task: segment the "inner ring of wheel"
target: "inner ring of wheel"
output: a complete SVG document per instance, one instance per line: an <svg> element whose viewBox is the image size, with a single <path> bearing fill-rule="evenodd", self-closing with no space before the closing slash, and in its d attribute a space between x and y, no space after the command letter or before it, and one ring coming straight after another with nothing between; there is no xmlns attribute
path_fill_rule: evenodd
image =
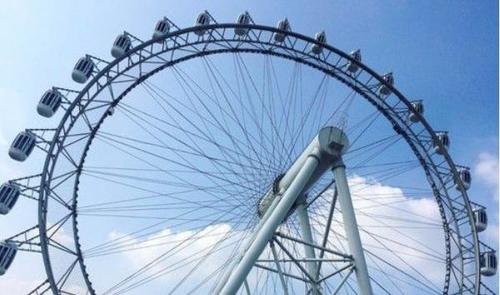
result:
<svg viewBox="0 0 500 295"><path fill-rule="evenodd" d="M411 128L402 121L394 118L389 109L380 107L383 102L377 101L366 92L363 92L363 86L353 77L349 76L335 68L325 66L323 61L318 58L314 59L311 55L299 51L295 48L286 47L289 44L271 44L269 39L267 43L260 40L236 40L234 38L228 41L238 41L242 44L275 46L268 49L245 48L243 47L201 51L178 59L169 61L141 77L116 98L114 104L116 104L135 87L151 76L172 65L194 58L207 55L234 52L255 53L275 56L296 61L320 70L343 83L357 92L381 111L397 130L406 130L401 134L410 146L421 163L432 187L439 207L444 229L445 230L447 271L445 280L444 293L447 292L450 279L449 275L452 261L450 255L450 239L448 229L448 221L444 211L441 198L436 195L437 188L442 188L444 181L434 181L432 170L436 168L429 153L423 153L414 140L417 136L411 133ZM47 199L46 194L59 152L55 148L55 140L53 140L43 169L39 206L39 217L41 244L47 276L53 292L57 293L57 286L52 271L46 233L45 234ZM279 31L275 28L255 25L219 24L205 27L210 35L217 30L226 30L241 27L247 28L254 32L272 34L278 32L284 33L291 37L298 39L310 44L316 43L313 39L296 33ZM116 64L128 57L126 56L111 63L94 78L80 93L71 106L61 122L53 138L60 138L62 127L73 109L90 88ZM84 263L79 242L76 210L73 216L73 224L75 243L82 272L90 293L95 294ZM472 213L466 193L462 191L465 207L468 213L470 230L474 239L476 259L478 262L477 235L472 224ZM105 112L96 127L94 128L81 157L80 164L82 166L95 134L107 116ZM178 31L164 37L165 40L192 33L198 28L194 27ZM320 44L324 49L347 60L352 60L348 55L326 44ZM384 83L380 76L363 64L358 63L361 69L373 77L381 83ZM393 92L408 108L412 109L410 102L397 90L388 85ZM80 170L76 177L74 189L73 205L76 209L77 203ZM157 40L151 40L130 51L128 55L132 55L138 51L154 44ZM193 46L193 44L207 44L213 42L221 42L221 40L210 39L191 43L187 43L183 46ZM449 155L445 153L445 158L452 172L456 176L456 169ZM436 138L434 132L422 117L421 122L432 138ZM288 54L277 52L275 48L287 48ZM476 271L475 284L478 289L479 275ZM162 53L177 49L168 48ZM458 228L455 233L461 239ZM134 67L141 63L136 63L130 67ZM379 97L372 90L372 95ZM86 108L83 108L79 115L84 112Z"/></svg>

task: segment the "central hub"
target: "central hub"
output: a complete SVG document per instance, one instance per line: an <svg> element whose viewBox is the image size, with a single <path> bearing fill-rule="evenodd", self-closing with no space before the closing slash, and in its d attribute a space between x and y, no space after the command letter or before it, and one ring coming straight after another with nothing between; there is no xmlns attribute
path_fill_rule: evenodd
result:
<svg viewBox="0 0 500 295"><path fill-rule="evenodd" d="M349 146L349 142L347 137L341 129L334 127L325 127L320 130L318 134L299 156L285 173L276 177L271 188L262 196L257 205L257 214L262 219L270 208L276 205L275 200L281 196L288 188L297 175L297 174L304 164L308 157L315 157L318 161L318 166L308 181L296 203L305 200L306 193L314 184L347 150ZM291 215L296 206L294 204L286 216Z"/></svg>
<svg viewBox="0 0 500 295"><path fill-rule="evenodd" d="M261 219L265 213L274 200L276 196L279 192L279 184L281 180L284 176L286 174L281 174L277 176L273 182L272 187L266 194L261 197L257 205L257 214Z"/></svg>

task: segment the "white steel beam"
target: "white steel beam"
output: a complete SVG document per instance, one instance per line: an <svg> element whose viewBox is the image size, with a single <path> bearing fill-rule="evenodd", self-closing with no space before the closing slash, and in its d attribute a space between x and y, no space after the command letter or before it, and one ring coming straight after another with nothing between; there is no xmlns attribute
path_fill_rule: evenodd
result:
<svg viewBox="0 0 500 295"><path fill-rule="evenodd" d="M310 222L308 213L305 204L305 200L299 204L296 209L296 212L299 219L300 227L302 238L305 242L312 245L314 244ZM306 262L306 267L310 276L317 280L318 276L317 270L318 270L317 264L315 260L315 252L313 247L309 245L304 244L305 257L313 261ZM311 295L320 295L320 289L317 283L313 282L311 285Z"/></svg>
<svg viewBox="0 0 500 295"><path fill-rule="evenodd" d="M350 252L354 259L355 270L359 291L361 295L371 295L373 294L363 249L360 237L357 223L348 184L345 170L345 166L340 159L333 167L333 171L335 179L335 183L338 191L338 199L342 212L343 221Z"/></svg>
<svg viewBox="0 0 500 295"><path fill-rule="evenodd" d="M241 285L246 278L253 266L255 262L263 251L272 237L274 232L286 216L294 204L298 196L300 195L306 184L317 167L319 162L317 156L309 156L296 176L296 180L292 182L281 198L272 215L265 221L260 230L254 236L253 242L245 253L240 261L228 278L227 282L220 292L221 295L233 295L237 293Z"/></svg>

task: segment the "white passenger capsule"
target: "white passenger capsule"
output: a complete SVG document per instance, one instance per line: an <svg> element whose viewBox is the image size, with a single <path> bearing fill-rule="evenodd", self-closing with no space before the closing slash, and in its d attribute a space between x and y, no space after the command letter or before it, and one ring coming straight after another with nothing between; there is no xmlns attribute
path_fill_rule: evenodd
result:
<svg viewBox="0 0 500 295"><path fill-rule="evenodd" d="M471 182L471 176L470 169L465 167L462 167L458 169L458 179L455 179L455 188L458 190L460 190L459 181L459 179L462 183L466 191L467 190L470 188Z"/></svg>
<svg viewBox="0 0 500 295"><path fill-rule="evenodd" d="M434 142L434 151L438 154L442 155L444 152L445 149L446 150L449 148L450 142L447 132L440 132L436 133L437 138L437 142ZM444 147L444 150L443 149L439 144L440 142L443 147Z"/></svg>
<svg viewBox="0 0 500 295"><path fill-rule="evenodd" d="M277 27L278 30L285 31L283 32L276 32L274 35L274 39L275 41L280 43L284 41L286 36L286 33L283 33L285 32L289 32L291 30L289 22L287 18L284 19L278 22Z"/></svg>
<svg viewBox="0 0 500 295"><path fill-rule="evenodd" d="M356 50L351 52L350 55L355 61L360 62L361 62L362 58L360 49L358 49ZM347 70L352 73L354 73L358 71L359 67L355 62L349 61L347 66Z"/></svg>
<svg viewBox="0 0 500 295"><path fill-rule="evenodd" d="M45 117L49 117L53 116L58 109L62 101L62 96L60 92L58 90L54 89L50 89L45 92L41 98L39 102L37 107L37 111L40 115Z"/></svg>
<svg viewBox="0 0 500 295"><path fill-rule="evenodd" d="M14 242L10 241L1 241L0 244L0 275L2 275L6 273L13 261L17 252L17 246Z"/></svg>
<svg viewBox="0 0 500 295"><path fill-rule="evenodd" d="M481 232L485 230L487 228L488 220L486 210L483 208L477 208L473 210L473 215L475 226L477 232Z"/></svg>
<svg viewBox="0 0 500 295"><path fill-rule="evenodd" d="M492 276L496 274L497 270L497 260L496 253L493 251L487 251L489 252L484 252L480 257L480 271L482 275L487 276Z"/></svg>
<svg viewBox="0 0 500 295"><path fill-rule="evenodd" d="M94 63L90 57L83 57L78 60L78 61L75 66L72 73L72 79L76 82L81 83L85 83L92 74L94 67Z"/></svg>
<svg viewBox="0 0 500 295"><path fill-rule="evenodd" d="M424 112L424 107L422 101L413 101L411 103L415 111L409 110L408 117L409 120L414 123L419 121L419 117L418 115L422 116Z"/></svg>
<svg viewBox="0 0 500 295"><path fill-rule="evenodd" d="M246 12L238 16L236 23L240 25L249 25L251 20L250 17L250 15ZM249 28L246 28L238 27L236 28L235 29L235 34L239 36L243 36L247 34L249 30Z"/></svg>
<svg viewBox="0 0 500 295"><path fill-rule="evenodd" d="M326 44L326 33L323 31L315 34L315 39L317 43L314 43L311 48L311 51L315 54L317 55L321 53L323 49L324 44Z"/></svg>
<svg viewBox="0 0 500 295"><path fill-rule="evenodd" d="M387 73L382 76L382 79L388 84L392 86L394 85L394 78L392 73ZM388 95L392 92L391 91L384 83L381 83L378 90L379 94L384 95Z"/></svg>
<svg viewBox="0 0 500 295"><path fill-rule="evenodd" d="M196 20L195 25L197 27L199 27L199 29L195 30L195 33L200 36L204 34L205 34L206 30L204 27L210 24L210 16L207 12L203 12L199 14Z"/></svg>
<svg viewBox="0 0 500 295"><path fill-rule="evenodd" d="M130 50L131 46L131 40L129 36L125 34L121 34L116 37L111 50L111 55L116 58L119 58L123 56Z"/></svg>
<svg viewBox="0 0 500 295"><path fill-rule="evenodd" d="M0 214L4 215L9 213L16 203L20 195L20 189L18 185L13 182L9 182L2 184L0 187Z"/></svg>
<svg viewBox="0 0 500 295"><path fill-rule="evenodd" d="M9 152L9 156L13 159L19 161L24 161L30 155L34 148L36 143L36 138L34 134L28 131L21 131L16 137L10 147Z"/></svg>
<svg viewBox="0 0 500 295"><path fill-rule="evenodd" d="M152 38L154 39L161 38L165 36L169 33L170 29L170 25L167 19L163 19L158 21L155 27Z"/></svg>

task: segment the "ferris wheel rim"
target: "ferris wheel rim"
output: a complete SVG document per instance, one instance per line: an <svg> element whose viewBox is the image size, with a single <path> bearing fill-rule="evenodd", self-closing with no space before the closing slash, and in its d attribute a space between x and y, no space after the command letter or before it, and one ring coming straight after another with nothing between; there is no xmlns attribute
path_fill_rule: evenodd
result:
<svg viewBox="0 0 500 295"><path fill-rule="evenodd" d="M143 49L159 41L165 40L173 37L191 33L200 28L196 27L190 27L177 31L173 32L159 39L152 39L130 50L127 55L113 61L87 83L66 113L59 124L49 151L51 154L55 146L56 138L60 133L65 121L68 119L68 115L81 99L98 80L112 69L114 65ZM321 44L325 50L329 50L347 60L353 61L363 70L388 87L400 101L404 103L408 109L412 110L411 102L394 87L383 80L382 77L363 63L355 61L347 54L327 44ZM273 27L258 25L243 25L229 23L225 24L217 24L209 25L205 27L208 31L219 29L231 29L242 27L252 30L260 30L274 33L279 32L302 40L308 43L318 43L313 39L295 32L287 31L282 31ZM48 198L43 198L45 185L44 180L42 180L39 203L39 224L46 226L46 211ZM43 253L45 266L47 271L51 272L49 253L46 238L46 235L42 240L42 248L46 248ZM476 269L478 264L479 256L478 242L476 230L472 224L469 224L474 240L474 245L476 264ZM462 194L470 223L472 219L472 211L467 194L462 188ZM450 167L450 171L456 176L457 170L453 161L445 149L443 156ZM436 133L427 122L422 115L419 121L429 133L434 140ZM49 174L49 157L48 155L44 166L42 179L45 179ZM169 66L165 66L139 81L134 87L138 85L151 76ZM478 271L476 273L475 285L479 291L480 281L480 275ZM332 74L331 76L350 87L347 83L336 76ZM228 49L219 53L226 53L238 50L234 49ZM206 52L192 57L193 58L209 54ZM42 232L44 228L40 228L41 237L46 234ZM79 254L82 261L81 265L84 269L83 257ZM77 184L75 181L75 194L77 194ZM128 93L129 89L126 90L124 96ZM240 52L249 52L247 49ZM267 52L268 55L273 55L271 52ZM85 156L81 157L84 161ZM280 57L286 58L284 55ZM56 160L54 160L54 168ZM74 234L77 235L77 230ZM259 52L265 54L265 52Z"/></svg>

